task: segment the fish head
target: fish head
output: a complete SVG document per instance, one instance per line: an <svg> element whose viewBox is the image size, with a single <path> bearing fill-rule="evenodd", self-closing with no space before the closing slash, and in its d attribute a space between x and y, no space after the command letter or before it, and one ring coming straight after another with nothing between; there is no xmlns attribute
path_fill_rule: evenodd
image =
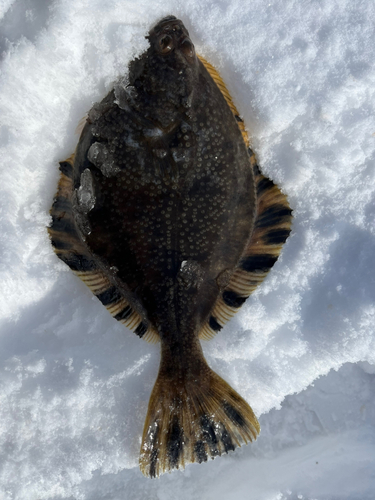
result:
<svg viewBox="0 0 375 500"><path fill-rule="evenodd" d="M194 46L190 38L189 33L182 21L173 16L167 16L160 21L150 30L148 38L151 46L155 52L164 57L169 57L173 54L184 58L189 65L196 65L197 59Z"/></svg>
<svg viewBox="0 0 375 500"><path fill-rule="evenodd" d="M164 18L151 28L147 36L150 46L141 56L129 64L129 84L137 91L134 100L137 111L154 123L158 123L162 130L168 130L182 119L187 119L181 115L190 110L192 101L199 86L199 61L187 29L182 22L173 16L169 16Z"/></svg>

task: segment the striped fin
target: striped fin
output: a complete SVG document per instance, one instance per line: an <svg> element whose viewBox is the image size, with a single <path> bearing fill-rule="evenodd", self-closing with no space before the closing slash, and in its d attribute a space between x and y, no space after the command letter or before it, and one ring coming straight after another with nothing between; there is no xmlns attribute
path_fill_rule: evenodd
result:
<svg viewBox="0 0 375 500"><path fill-rule="evenodd" d="M65 161L60 163L61 174L56 195L51 209L52 223L48 230L54 250L58 257L69 266L72 270L85 284L107 309L114 318L136 333L140 337L153 344L159 340L158 334L152 325L147 324L143 318L124 296L120 290L106 275L100 268L82 240L76 226L73 213L72 196L74 191L73 182L73 172L74 154Z"/></svg>
<svg viewBox="0 0 375 500"><path fill-rule="evenodd" d="M231 278L229 283L216 302L208 319L204 325L199 335L201 339L209 340L215 336L233 315L237 312L248 297L263 281L277 260L283 246L291 230L292 214L287 198L271 180L262 175L257 164L256 156L249 146L249 139L242 120L223 81L215 68L199 55L199 58L221 91L236 120L249 153L250 164L254 171L255 182L257 189L257 214L253 234L238 266Z"/></svg>
<svg viewBox="0 0 375 500"><path fill-rule="evenodd" d="M213 338L216 334L239 309L251 293L261 284L276 261L291 230L292 214L287 198L273 182L261 174L258 169L254 167L255 179L257 190L257 214L253 234L236 270L233 274L229 283L216 302L209 318L200 333L200 338L207 340Z"/></svg>
<svg viewBox="0 0 375 500"><path fill-rule="evenodd" d="M162 345L160 369L150 399L144 427L140 456L140 469L145 476L153 478L175 469L183 469L187 464L196 462L200 463L235 450L242 445L255 440L260 431L259 423L253 411L243 398L208 366L202 354L194 348L194 358L191 363L187 363L187 368L180 371L173 357L165 356ZM172 381L171 372L176 376ZM197 362L201 369L196 370ZM190 371L194 365L195 370Z"/></svg>

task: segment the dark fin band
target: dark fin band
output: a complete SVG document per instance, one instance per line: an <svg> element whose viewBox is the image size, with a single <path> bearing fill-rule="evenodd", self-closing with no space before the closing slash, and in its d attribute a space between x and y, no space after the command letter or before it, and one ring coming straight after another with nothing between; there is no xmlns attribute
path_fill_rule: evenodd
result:
<svg viewBox="0 0 375 500"><path fill-rule="evenodd" d="M262 193L268 190L274 186L276 185L269 179L265 177L261 176L262 177L258 183L257 184L257 195L258 197L262 195Z"/></svg>
<svg viewBox="0 0 375 500"><path fill-rule="evenodd" d="M242 305L245 301L247 297L243 297L239 296L236 292L229 290L225 290L222 296L224 303L229 306L234 308L238 308L242 306Z"/></svg>
<svg viewBox="0 0 375 500"><path fill-rule="evenodd" d="M131 315L133 311L131 307L129 305L122 309L122 311L117 314L116 313L115 319L119 321L124 320L125 320Z"/></svg>
<svg viewBox="0 0 375 500"><path fill-rule="evenodd" d="M223 326L219 324L215 317L211 316L210 316L209 320L209 324L210 328L216 332L220 331L222 327Z"/></svg>
<svg viewBox="0 0 375 500"><path fill-rule="evenodd" d="M200 420L200 423L202 431L202 439L204 440L199 442L205 442L211 457L214 457L220 454L219 453L218 444L219 440L215 432L214 422L207 414L203 414Z"/></svg>
<svg viewBox="0 0 375 500"><path fill-rule="evenodd" d="M285 217L285 222L288 221L292 213L291 209L282 204L273 205L264 211L261 216L257 217L256 224L257 228L265 227L269 227L280 223Z"/></svg>
<svg viewBox="0 0 375 500"><path fill-rule="evenodd" d="M59 168L62 173L70 179L73 179L73 167L69 160L64 161L59 163Z"/></svg>
<svg viewBox="0 0 375 500"><path fill-rule="evenodd" d="M60 255L57 253L58 257L64 262L75 272L92 272L96 270L96 265L93 259L87 257L83 255L79 255L72 253Z"/></svg>
<svg viewBox="0 0 375 500"><path fill-rule="evenodd" d="M56 254L58 250L62 251L63 250L71 250L72 248L72 246L70 242L68 241L60 240L57 238L51 238L51 242L53 247L54 247ZM60 253L58 253L58 254L61 259L60 255ZM65 260L63 257L62 260L66 261Z"/></svg>
<svg viewBox="0 0 375 500"><path fill-rule="evenodd" d="M208 458L207 451L206 453L204 442L200 440L198 440L195 444L194 450L194 454L198 463L206 462Z"/></svg>
<svg viewBox="0 0 375 500"><path fill-rule="evenodd" d="M255 273L260 272L264 273L268 272L270 268L274 265L278 257L274 255L266 254L259 255L251 255L247 257L243 258L240 264L241 269L249 273Z"/></svg>
<svg viewBox="0 0 375 500"><path fill-rule="evenodd" d="M265 235L264 239L267 244L272 245L277 245L284 244L289 235L291 231L291 229L276 229L274 230L268 231Z"/></svg>
<svg viewBox="0 0 375 500"><path fill-rule="evenodd" d="M115 303L119 301L121 297L121 293L119 291L116 286L112 286L109 288L97 295L97 297L104 306Z"/></svg>
<svg viewBox="0 0 375 500"><path fill-rule="evenodd" d="M62 214L65 212L71 211L72 206L71 205L71 200L68 198L61 196L56 196L53 203L52 208L51 210L55 213L55 217L56 217L56 213Z"/></svg>
<svg viewBox="0 0 375 500"><path fill-rule="evenodd" d="M57 217L54 213L52 216L52 221L51 228L56 232L60 232L65 234L61 237L65 237L70 236L77 237L77 230L75 225L73 221L67 217L59 215ZM69 205L68 199L64 201L66 202L62 204L64 206ZM60 205L56 206L56 210L60 210Z"/></svg>
<svg viewBox="0 0 375 500"><path fill-rule="evenodd" d="M167 441L167 448L168 464L170 469L178 468L179 466L180 458L183 452L183 431L180 425L178 415L175 413L169 427L168 432L166 439Z"/></svg>
<svg viewBox="0 0 375 500"><path fill-rule="evenodd" d="M141 338L143 337L147 330L147 326L144 322L140 322L136 329L135 328L134 333L140 337Z"/></svg>

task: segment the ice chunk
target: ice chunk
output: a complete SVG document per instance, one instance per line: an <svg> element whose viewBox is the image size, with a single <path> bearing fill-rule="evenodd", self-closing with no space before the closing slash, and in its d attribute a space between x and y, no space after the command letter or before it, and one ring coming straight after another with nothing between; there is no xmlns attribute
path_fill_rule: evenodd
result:
<svg viewBox="0 0 375 500"><path fill-rule="evenodd" d="M81 175L81 184L77 191L77 200L80 208L82 212L87 213L94 208L95 204L95 197L92 174L87 167Z"/></svg>
<svg viewBox="0 0 375 500"><path fill-rule="evenodd" d="M200 264L196 261L192 260L187 260L181 262L180 268L177 279L181 285L187 288L194 286L198 288L202 282L202 268Z"/></svg>
<svg viewBox="0 0 375 500"><path fill-rule="evenodd" d="M116 165L112 156L105 145L96 141L90 148L88 152L88 158L93 164L99 168L104 176L109 177L117 174L121 169Z"/></svg>
<svg viewBox="0 0 375 500"><path fill-rule="evenodd" d="M180 150L176 149L173 149L172 152L172 156L175 162L177 162L184 161L186 157L185 151L184 149Z"/></svg>
<svg viewBox="0 0 375 500"><path fill-rule="evenodd" d="M143 133L144 135L144 136L153 138L162 137L164 133L162 129L158 127L154 127L152 128L144 129Z"/></svg>
<svg viewBox="0 0 375 500"><path fill-rule="evenodd" d="M129 105L136 106L137 90L134 86L127 85L127 79L123 79L114 86L114 92L115 98L114 102L123 110L129 110Z"/></svg>
<svg viewBox="0 0 375 500"><path fill-rule="evenodd" d="M92 175L88 168L83 171L81 175L79 188L75 192L73 200L73 204L75 209L75 218L82 235L86 236L91 233L91 227L87 217L88 212L94 208L96 199Z"/></svg>
<svg viewBox="0 0 375 500"><path fill-rule="evenodd" d="M166 157L167 155L167 151L164 149L154 149L153 152L154 153L156 157L161 159Z"/></svg>

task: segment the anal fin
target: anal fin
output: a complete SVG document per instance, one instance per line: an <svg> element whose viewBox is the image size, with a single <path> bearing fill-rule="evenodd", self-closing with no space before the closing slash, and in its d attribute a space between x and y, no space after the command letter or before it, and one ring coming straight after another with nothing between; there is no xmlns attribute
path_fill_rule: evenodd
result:
<svg viewBox="0 0 375 500"><path fill-rule="evenodd" d="M257 189L257 212L254 230L246 249L228 285L223 291L217 300L206 322L203 326L199 335L201 339L208 340L214 337L226 323L239 309L246 299L266 277L268 273L279 257L282 247L291 231L292 213L286 197L272 181L261 174L255 155L249 146L249 139L244 124L224 82L215 68L202 57L198 56L200 60L218 87L231 110L238 126L249 153L249 168L253 168L255 182Z"/></svg>
<svg viewBox="0 0 375 500"><path fill-rule="evenodd" d="M263 281L277 260L281 252L283 245L288 237L291 230L292 218L292 211L285 195L281 192L280 188L269 179L262 175L256 163L255 156L250 149L250 159L254 172L257 195L257 212L254 229L249 242L236 269L231 277L230 281L217 300L207 321L200 332L200 339L208 340L212 338L240 308L245 301Z"/></svg>

